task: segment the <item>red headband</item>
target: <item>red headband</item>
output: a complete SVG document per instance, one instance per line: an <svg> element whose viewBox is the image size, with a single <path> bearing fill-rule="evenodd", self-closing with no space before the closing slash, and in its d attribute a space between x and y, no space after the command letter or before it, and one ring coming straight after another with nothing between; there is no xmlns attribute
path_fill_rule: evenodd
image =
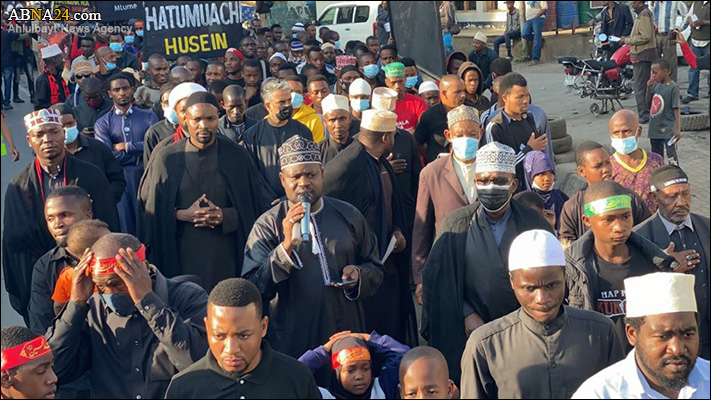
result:
<svg viewBox="0 0 711 400"><path fill-rule="evenodd" d="M332 365L334 370L348 363L359 361L371 361L371 356L369 351L367 347L363 346L353 347L344 349L337 353L332 355Z"/></svg>
<svg viewBox="0 0 711 400"><path fill-rule="evenodd" d="M102 275L113 274L119 266L118 262L114 256L110 258L105 258L101 259L93 258L90 264L91 266L91 270L93 275ZM147 260L145 254L146 250L145 245L141 245L141 246L135 253L139 260L143 261Z"/></svg>
<svg viewBox="0 0 711 400"><path fill-rule="evenodd" d="M19 345L10 348L6 350L2 351L2 360L1 371L4 372L7 370L20 366L51 353L51 349L44 336L39 336L39 337Z"/></svg>
<svg viewBox="0 0 711 400"><path fill-rule="evenodd" d="M228 48L226 51L226 53L232 53L236 55L240 60L240 61L244 61L244 56L242 52L238 49L234 48Z"/></svg>

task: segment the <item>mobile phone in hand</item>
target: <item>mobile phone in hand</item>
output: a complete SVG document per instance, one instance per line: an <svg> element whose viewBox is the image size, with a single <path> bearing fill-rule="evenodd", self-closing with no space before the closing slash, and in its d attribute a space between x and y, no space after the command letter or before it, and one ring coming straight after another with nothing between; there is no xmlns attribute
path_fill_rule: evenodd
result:
<svg viewBox="0 0 711 400"><path fill-rule="evenodd" d="M349 280L347 281L338 282L336 281L332 281L330 284L330 286L341 289L342 288L346 287L345 286L357 284L359 282L356 280Z"/></svg>

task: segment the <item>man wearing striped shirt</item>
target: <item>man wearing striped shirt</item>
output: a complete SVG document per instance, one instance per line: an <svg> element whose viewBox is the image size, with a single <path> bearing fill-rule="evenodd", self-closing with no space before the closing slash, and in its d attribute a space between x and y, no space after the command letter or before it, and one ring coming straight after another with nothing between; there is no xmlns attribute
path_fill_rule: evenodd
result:
<svg viewBox="0 0 711 400"><path fill-rule="evenodd" d="M683 1L655 1L652 7L653 17L654 22L657 32L657 51L670 65L669 75L672 80L676 82L678 66L676 41L675 40L674 29L682 27L677 26L677 17L684 17L689 10Z"/></svg>

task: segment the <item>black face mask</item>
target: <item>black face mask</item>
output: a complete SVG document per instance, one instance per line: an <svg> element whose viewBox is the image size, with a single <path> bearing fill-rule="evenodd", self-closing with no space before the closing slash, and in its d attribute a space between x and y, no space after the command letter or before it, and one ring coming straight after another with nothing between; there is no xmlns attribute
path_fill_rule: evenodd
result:
<svg viewBox="0 0 711 400"><path fill-rule="evenodd" d="M284 106L280 108L278 115L277 113L277 118L281 121L285 121L291 118L293 110L293 107L290 105L286 106Z"/></svg>
<svg viewBox="0 0 711 400"><path fill-rule="evenodd" d="M478 200L485 210L491 212L498 212L510 201L511 195L509 191L510 185L503 186L499 185L491 184L492 185L482 186L477 185L477 194Z"/></svg>

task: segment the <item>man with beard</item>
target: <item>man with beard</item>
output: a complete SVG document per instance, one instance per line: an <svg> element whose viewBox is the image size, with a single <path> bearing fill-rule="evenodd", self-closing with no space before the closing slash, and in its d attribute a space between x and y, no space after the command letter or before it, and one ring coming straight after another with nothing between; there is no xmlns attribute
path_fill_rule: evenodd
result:
<svg viewBox="0 0 711 400"><path fill-rule="evenodd" d="M624 283L627 296L627 319L625 328L626 338L634 348L625 359L603 370L586 381L571 398L575 399L646 398L692 398L707 399L711 394L709 376L709 361L699 357L699 329L698 322L699 312L695 298L692 294L694 290L694 277L686 274L657 273L639 277L626 279Z"/></svg>
<svg viewBox="0 0 711 400"><path fill-rule="evenodd" d="M508 259L510 284L521 307L509 314L487 324L473 332L468 341L462 360L462 398L490 399L495 398L521 398L556 399L569 398L584 381L608 366L624 358L623 347L611 321L597 313L568 307L563 304L565 292L565 257L563 248L554 234L544 230L531 230L522 233L512 242Z"/></svg>
<svg viewBox="0 0 711 400"><path fill-rule="evenodd" d="M184 105L190 95L196 92L206 92L205 88L192 82L186 82L175 86L171 89L167 89L162 97L164 101L167 93L167 101L164 110L165 119L149 128L145 136L143 157L144 165L144 170L147 170L152 154L162 148L185 138L187 130L185 126L185 118L186 112Z"/></svg>
<svg viewBox="0 0 711 400"><path fill-rule="evenodd" d="M652 195L658 205L658 211L654 217L647 220L634 229L637 233L653 242L668 253L673 254L681 265L696 266L687 273L695 276L695 287L696 301L699 308L699 319L700 357L709 360L711 347L709 312L709 262L711 255L708 248L711 241L709 233L709 218L691 212L692 198L691 188L688 177L684 171L677 166L668 165L659 168L653 172L651 179Z"/></svg>
<svg viewBox="0 0 711 400"><path fill-rule="evenodd" d="M144 150L143 145L145 134L149 127L158 122L156 115L151 111L132 106L135 80L131 75L121 73L111 77L106 81L109 97L113 100L114 105L111 111L98 119L94 126L96 138L107 146L112 149L114 156L119 162L123 168L126 185L122 199L118 204L119 215L121 222L121 232L136 234L136 201L139 182L143 173L143 161L142 157Z"/></svg>
<svg viewBox="0 0 711 400"><path fill-rule="evenodd" d="M160 101L160 87L168 81L169 67L168 62L162 54L153 54L148 59L148 64L147 75L151 78L146 80L146 83L138 88L135 94L136 104L140 107L146 109L152 109L155 103Z"/></svg>
<svg viewBox="0 0 711 400"><path fill-rule="evenodd" d="M274 350L265 339L269 323L269 317L263 314L263 305L259 290L248 280L237 278L223 280L211 292L208 300L207 315L204 320L207 331L209 349L204 357L180 373L174 376L166 394L166 399L195 399L206 398L226 399L249 398L274 398L313 399L320 398L319 392L312 375L307 367L292 358Z"/></svg>
<svg viewBox="0 0 711 400"><path fill-rule="evenodd" d="M360 300L375 293L382 280L382 267L378 259L376 244L363 216L350 204L331 198L322 196L323 170L317 144L295 135L280 147L281 180L288 200L283 200L259 218L252 230L247 244L242 275L250 280L259 288L265 302L271 302L270 314L275 328L268 341L277 350L297 358L308 350L326 342L332 333L347 330L358 332L365 330L364 309ZM307 242L294 236L294 227L301 226L303 218L308 218L310 238ZM309 203L308 216L305 203Z"/></svg>
<svg viewBox="0 0 711 400"><path fill-rule="evenodd" d="M283 39L283 29L281 25L277 24L273 24L271 27L272 36L273 44L275 44Z"/></svg>
<svg viewBox="0 0 711 400"><path fill-rule="evenodd" d="M238 144L242 144L244 133L250 128L255 125L257 121L245 115L247 107L244 89L236 85L230 85L225 88L222 94L225 112L224 116L220 118L219 125L219 129L221 133L233 141Z"/></svg>
<svg viewBox="0 0 711 400"><path fill-rule="evenodd" d="M459 385L461 355L465 348L467 337L486 323L502 317L516 310L520 306L512 289L507 271L509 251L512 243L518 234L533 229L540 229L552 232L551 226L540 214L512 198L518 184L515 175L515 152L510 147L494 142L480 148L476 155L476 178L477 200L474 204L461 208L449 214L438 228L438 236L429 254L422 278L423 292L422 336L434 347L441 351L448 362L452 379Z"/></svg>
<svg viewBox="0 0 711 400"><path fill-rule="evenodd" d="M282 80L274 80L265 83L262 88L264 104L269 113L265 119L261 120L244 133L244 144L256 164L258 170L268 185L266 189L271 189L270 198L264 199L270 202L285 195L279 176L280 170L278 148L292 136L299 135L306 139L313 140L312 132L303 124L291 118L293 113L291 89L288 83Z"/></svg>
<svg viewBox="0 0 711 400"><path fill-rule="evenodd" d="M83 101L80 101L76 107L72 108L76 117L77 127L82 135L94 137L94 126L97 120L109 112L113 103L104 97L103 83L99 78L91 77L85 80L81 85L82 95Z"/></svg>
<svg viewBox="0 0 711 400"><path fill-rule="evenodd" d="M612 166L609 155L603 146L597 142L587 141L580 144L576 149L575 155L578 175L586 181L586 188L602 180L612 181ZM572 195L564 204L561 215L559 234L559 238L572 243L590 229L581 221L584 214L584 200L585 188ZM642 198L633 191L627 190L632 199L631 206L634 225L639 225L651 216L650 212Z"/></svg>
<svg viewBox="0 0 711 400"><path fill-rule="evenodd" d="M66 250L68 231L75 223L92 218L91 199L85 190L77 186L70 185L56 189L48 197L45 204L45 218L49 230L56 243L55 247L41 257L33 266L30 303L28 307L29 317L29 327L37 333L44 334L49 327L55 315L51 297L60 272L66 267L75 265L76 261Z"/></svg>
<svg viewBox="0 0 711 400"><path fill-rule="evenodd" d="M165 277L156 266L149 264L145 257L146 247L136 238L128 234L110 233L102 237L83 254L73 275L70 299L54 321L46 336L49 343L56 353L54 368L61 382L72 382L87 372L91 374L91 394L98 398L163 398L171 376L190 366L207 348L204 326L201 322L206 314L207 296L204 290L192 282L176 281Z"/></svg>
<svg viewBox="0 0 711 400"><path fill-rule="evenodd" d="M392 150L395 140L397 115L391 111L375 110L365 110L357 139L326 166L324 178L324 194L347 202L356 207L364 216L371 230L376 235L379 252L378 256L384 263L384 274L383 283L373 296L364 300L366 331L373 331L390 336L404 344L414 344L416 339L416 327L414 309L409 288L409 257L403 253L407 245L405 225L405 213L401 194L397 187L395 173L387 159ZM390 255L388 249L395 253L402 253Z"/></svg>
<svg viewBox="0 0 711 400"><path fill-rule="evenodd" d="M18 326L11 326L2 329L0 334L2 355L2 384L1 393L3 399L37 399L41 398L54 399L57 388L57 377L52 369L53 359L52 350L43 335L34 332L27 328Z"/></svg>
<svg viewBox="0 0 711 400"><path fill-rule="evenodd" d="M27 141L36 156L33 162L29 164L12 179L4 196L4 227L2 237L2 257L4 280L12 307L29 322L27 308L30 296L32 267L40 257L55 246L55 241L48 229L44 214L46 198L55 190L63 186L74 185L81 187L91 196L93 216L108 223L112 230L118 231L120 227L116 206L111 194L109 183L103 173L95 166L68 155L64 147L65 135L58 110L48 109L33 112L25 116L24 120L27 131Z"/></svg>
<svg viewBox="0 0 711 400"><path fill-rule="evenodd" d="M149 258L169 277L186 274L199 275L205 288L211 288L221 280L239 275L242 269L243 249L251 226L263 210L265 203L260 196L259 177L245 150L227 138L218 134L218 104L214 95L206 92L195 92L185 101L186 120L189 136L154 153L139 194L139 209L142 215L141 236L150 250Z"/></svg>
<svg viewBox="0 0 711 400"><path fill-rule="evenodd" d="M64 57L58 45L54 44L41 49L41 54L44 65L44 72L37 77L34 84L35 85L36 97L35 110L43 109L60 102L64 102L70 95L69 89L67 84L62 77L62 73L64 66Z"/></svg>

